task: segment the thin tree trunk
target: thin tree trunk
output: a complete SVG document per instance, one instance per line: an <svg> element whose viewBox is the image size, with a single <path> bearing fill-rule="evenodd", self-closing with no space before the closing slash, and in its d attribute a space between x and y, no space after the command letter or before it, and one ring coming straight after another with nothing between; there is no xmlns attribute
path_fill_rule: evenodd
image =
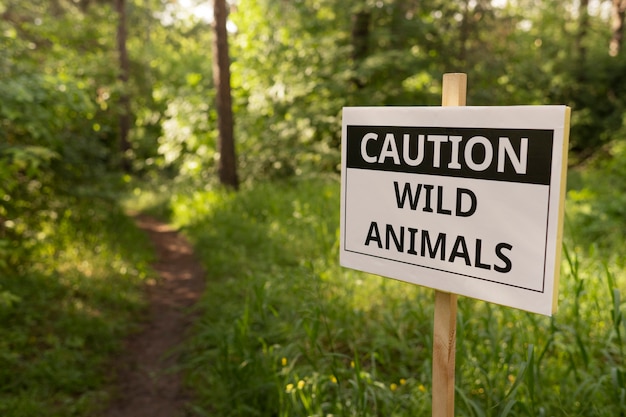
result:
<svg viewBox="0 0 626 417"><path fill-rule="evenodd" d="M611 38L609 48L609 54L614 57L619 55L623 43L625 18L626 12L626 0L612 0L612 7Z"/></svg>
<svg viewBox="0 0 626 417"><path fill-rule="evenodd" d="M352 59L356 62L360 61L366 58L368 54L369 32L370 19L371 15L369 11L361 11L352 15L352 29L351 33L352 45Z"/></svg>
<svg viewBox="0 0 626 417"><path fill-rule="evenodd" d="M121 159L121 166L124 171L130 172L130 162L127 154L130 149L129 135L131 124L131 120L130 97L128 91L128 85L130 69L130 64L127 49L127 25L126 0L115 0L115 6L118 16L117 39L117 44L119 63L119 71L118 78L121 82L123 90L120 95L119 102L119 147Z"/></svg>
<svg viewBox="0 0 626 417"><path fill-rule="evenodd" d="M227 14L226 0L214 0L214 41L213 50L214 54L213 67L214 82L217 92L218 138L218 150L219 154L218 173L220 182L227 187L238 189L239 184L237 175L233 128L232 102L230 80L230 63L228 45L228 37L226 28Z"/></svg>
<svg viewBox="0 0 626 417"><path fill-rule="evenodd" d="M580 0L579 7L579 24L578 31L576 37L576 47L578 55L579 65L582 67L586 61L587 55L587 49L585 45L585 39L587 35L589 28L589 17L588 8L589 0Z"/></svg>
<svg viewBox="0 0 626 417"><path fill-rule="evenodd" d="M351 38L352 48L351 57L355 71L357 70L361 62L368 56L371 13L368 11L363 10L352 14L352 21ZM365 87L365 81L356 76L352 77L352 81L356 87L360 89Z"/></svg>
<svg viewBox="0 0 626 417"><path fill-rule="evenodd" d="M461 68L466 66L468 44L470 35L470 9L469 0L465 0L463 7L463 16L460 25L459 40L459 44L458 61Z"/></svg>

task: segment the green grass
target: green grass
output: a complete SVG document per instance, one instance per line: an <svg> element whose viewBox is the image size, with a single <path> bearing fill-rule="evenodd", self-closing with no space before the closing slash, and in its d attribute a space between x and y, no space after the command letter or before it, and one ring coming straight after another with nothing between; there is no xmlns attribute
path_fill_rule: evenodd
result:
<svg viewBox="0 0 626 417"><path fill-rule="evenodd" d="M335 178L248 185L238 194L218 189L177 188L175 193L137 191L129 204L172 219L192 239L209 275L207 291L199 307L200 314L183 356L188 385L197 393L193 407L198 416L397 416L430 415L434 291L342 268L338 265L339 185ZM624 300L626 290L623 187L621 165L571 173L558 313L550 318L461 297L459 301L456 365L456 416L623 416L626 409L626 326ZM108 402L108 366L123 337L141 317L143 303L139 286L149 273L150 251L146 239L114 203L96 208L85 203L59 213L57 219L41 222L36 245L29 249L30 261L7 273L3 266L0 292L0 416L93 416Z"/></svg>
<svg viewBox="0 0 626 417"><path fill-rule="evenodd" d="M186 351L185 365L189 384L197 393L195 408L198 415L243 416L399 416L430 415L433 304L435 293L431 290L342 268L338 264L339 182L322 179L250 186L237 194L218 189L175 194L170 205L173 219L193 241L208 272L208 286L200 308L202 313ZM576 194L585 188L584 178L570 194L569 218L560 285L559 312L550 318L461 297L459 301L456 376L456 416L623 416L626 409L626 325L623 319L626 278L623 259L610 253L623 247L614 229L604 230L607 240L601 249L584 227ZM620 223L607 213L608 225Z"/></svg>
<svg viewBox="0 0 626 417"><path fill-rule="evenodd" d="M108 401L107 385L110 377L110 363L124 336L138 320L143 306L140 285L149 272L148 265L152 257L145 237L113 203L91 201L76 204L60 213L56 220L39 223L38 241L28 261L11 270L2 269L0 283L0 413L3 417L76 416L91 416Z"/></svg>

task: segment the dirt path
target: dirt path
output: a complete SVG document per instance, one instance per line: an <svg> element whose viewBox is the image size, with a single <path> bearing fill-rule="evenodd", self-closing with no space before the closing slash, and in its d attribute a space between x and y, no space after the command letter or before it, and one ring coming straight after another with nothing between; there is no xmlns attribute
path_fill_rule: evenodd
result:
<svg viewBox="0 0 626 417"><path fill-rule="evenodd" d="M185 410L189 395L183 388L181 375L176 372L175 367L179 355L177 350L191 321L188 309L199 299L204 287L204 272L200 264L194 257L191 245L172 228L150 217L141 215L135 217L137 225L148 234L155 247L157 260L153 266L160 278L146 287L149 309L146 320L141 331L133 335L127 342L124 351L117 360L120 367L116 369L117 381L117 397L102 417L179 417L188 415Z"/></svg>

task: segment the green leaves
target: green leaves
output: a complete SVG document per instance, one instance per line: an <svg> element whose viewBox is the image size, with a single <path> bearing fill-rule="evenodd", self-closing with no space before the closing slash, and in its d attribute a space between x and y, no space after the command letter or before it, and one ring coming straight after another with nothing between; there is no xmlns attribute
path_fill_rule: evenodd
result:
<svg viewBox="0 0 626 417"><path fill-rule="evenodd" d="M0 146L0 156L4 156L8 159L8 163L11 167L6 169L6 171L12 170L16 173L21 172L30 177L35 177L40 170L45 168L45 165L49 164L52 159L59 158L59 154L43 146L12 146L10 147L5 145L4 147ZM4 178L8 180L10 178Z"/></svg>

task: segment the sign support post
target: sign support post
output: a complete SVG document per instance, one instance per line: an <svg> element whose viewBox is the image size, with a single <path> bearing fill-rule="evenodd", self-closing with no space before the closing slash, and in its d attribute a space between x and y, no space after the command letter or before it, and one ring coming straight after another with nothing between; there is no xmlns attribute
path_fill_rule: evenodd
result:
<svg viewBox="0 0 626 417"><path fill-rule="evenodd" d="M556 312L564 207L570 108L562 105L522 106L466 106L467 74L443 75L442 106L345 107L342 111L342 162L340 260L342 266L435 289L432 370L432 417L454 417L457 296L465 296L548 316Z"/></svg>
<svg viewBox="0 0 626 417"><path fill-rule="evenodd" d="M457 304L457 295L436 290L435 297L433 347L432 390L432 417L454 417L455 362L456 328ZM465 106L466 102L467 80L467 75L463 73L451 73L443 75L442 106Z"/></svg>

